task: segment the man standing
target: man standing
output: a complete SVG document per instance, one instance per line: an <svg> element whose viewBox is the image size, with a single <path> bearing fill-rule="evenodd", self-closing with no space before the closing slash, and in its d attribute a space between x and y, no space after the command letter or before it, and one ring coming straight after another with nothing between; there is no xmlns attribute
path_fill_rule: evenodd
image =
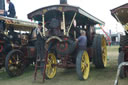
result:
<svg viewBox="0 0 128 85"><path fill-rule="evenodd" d="M82 31L81 34L80 38L79 36L78 39L75 40L78 42L78 46L79 50L86 50L87 48L87 41L86 32L84 31Z"/></svg>
<svg viewBox="0 0 128 85"><path fill-rule="evenodd" d="M16 14L15 8L14 4L9 0L7 0L5 1L9 4L8 13L10 13L6 15L9 17L14 18Z"/></svg>
<svg viewBox="0 0 128 85"><path fill-rule="evenodd" d="M42 35L43 30L42 25L43 24L39 22L38 25L37 29L36 27L35 30L33 32L33 38L36 38L35 45L37 52L37 61L40 61L41 71L42 74L44 70L45 60L45 49L44 44L45 46L45 40L43 36Z"/></svg>
<svg viewBox="0 0 128 85"><path fill-rule="evenodd" d="M44 60L44 52L45 48L44 47L45 41L42 35L43 30L42 25L43 24L39 22L38 25L37 29L36 27L35 30L33 32L33 38L35 38L36 39L35 44L35 45L37 52L37 57L41 58L40 59L40 60Z"/></svg>

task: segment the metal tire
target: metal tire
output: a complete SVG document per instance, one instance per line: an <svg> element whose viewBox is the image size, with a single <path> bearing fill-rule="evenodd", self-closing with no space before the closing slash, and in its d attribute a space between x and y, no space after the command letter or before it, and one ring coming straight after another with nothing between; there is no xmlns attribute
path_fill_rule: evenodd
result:
<svg viewBox="0 0 128 85"><path fill-rule="evenodd" d="M95 64L96 68L105 68L107 65L107 52L106 41L104 37L105 36L100 35L96 35L93 42L93 63Z"/></svg>

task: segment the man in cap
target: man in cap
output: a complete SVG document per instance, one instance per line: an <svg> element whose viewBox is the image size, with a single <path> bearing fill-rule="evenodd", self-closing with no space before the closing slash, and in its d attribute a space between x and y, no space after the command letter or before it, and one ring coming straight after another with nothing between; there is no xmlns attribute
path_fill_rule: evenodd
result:
<svg viewBox="0 0 128 85"><path fill-rule="evenodd" d="M45 62L45 49L44 44L45 46L45 40L43 36L42 35L43 30L42 25L41 21L40 23L39 21L38 25L37 29L36 27L33 33L33 36L36 40L35 45L37 52L37 61L40 61L41 71L43 74Z"/></svg>

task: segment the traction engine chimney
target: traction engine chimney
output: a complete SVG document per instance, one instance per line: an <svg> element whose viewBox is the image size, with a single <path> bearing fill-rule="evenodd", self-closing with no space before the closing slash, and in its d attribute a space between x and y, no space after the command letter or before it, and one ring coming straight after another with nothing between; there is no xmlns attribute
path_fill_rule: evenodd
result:
<svg viewBox="0 0 128 85"><path fill-rule="evenodd" d="M60 0L60 4L67 4L67 0Z"/></svg>

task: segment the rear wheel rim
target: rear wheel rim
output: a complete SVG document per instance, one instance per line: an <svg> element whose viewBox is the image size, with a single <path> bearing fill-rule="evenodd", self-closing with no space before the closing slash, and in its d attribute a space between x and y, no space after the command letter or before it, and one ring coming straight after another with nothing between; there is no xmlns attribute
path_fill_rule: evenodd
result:
<svg viewBox="0 0 128 85"><path fill-rule="evenodd" d="M49 53L48 56L48 60L46 66L46 74L47 78L51 79L52 78L56 75L56 68L55 64L57 64L55 55L53 53Z"/></svg>
<svg viewBox="0 0 128 85"><path fill-rule="evenodd" d="M102 37L102 60L105 68L107 65L107 52L106 41L104 37Z"/></svg>
<svg viewBox="0 0 128 85"><path fill-rule="evenodd" d="M83 79L88 79L90 68L90 64L89 57L86 51L85 50L82 56L81 65L81 70L83 73Z"/></svg>

